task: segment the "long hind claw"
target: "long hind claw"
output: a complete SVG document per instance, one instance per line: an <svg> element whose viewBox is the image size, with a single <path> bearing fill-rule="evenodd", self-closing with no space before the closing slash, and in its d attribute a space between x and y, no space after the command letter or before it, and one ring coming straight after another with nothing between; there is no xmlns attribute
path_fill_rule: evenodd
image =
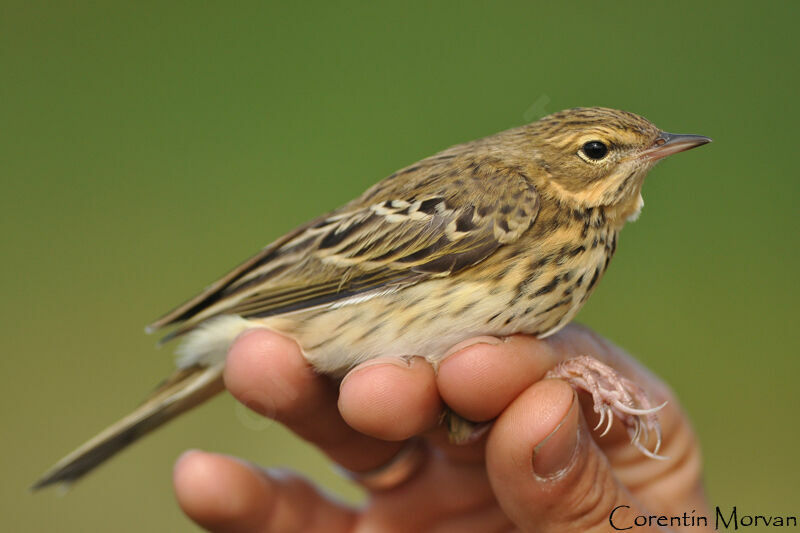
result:
<svg viewBox="0 0 800 533"><path fill-rule="evenodd" d="M647 415L652 414L657 412L667 405L667 401L657 406L645 409L633 408L623 404L615 404L615 408L625 413L638 416Z"/></svg>
<svg viewBox="0 0 800 533"><path fill-rule="evenodd" d="M620 375L610 367L591 357L581 356L560 363L544 377L564 379L574 387L585 390L591 394L594 403L593 410L600 415L595 430L605 427L600 436L608 435L615 417L625 426L631 439L631 443L646 456L655 459L667 459L658 454L662 443L662 434L657 414L667 403L653 406L644 391L636 384ZM649 442L651 432L655 434L656 442L652 450L645 446Z"/></svg>

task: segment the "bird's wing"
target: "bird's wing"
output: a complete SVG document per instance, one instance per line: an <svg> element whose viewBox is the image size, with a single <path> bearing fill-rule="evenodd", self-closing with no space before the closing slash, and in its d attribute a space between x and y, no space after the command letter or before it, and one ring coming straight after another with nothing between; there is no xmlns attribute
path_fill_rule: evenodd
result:
<svg viewBox="0 0 800 533"><path fill-rule="evenodd" d="M539 200L533 185L523 176L507 173L492 182L476 177L462 189L453 192L449 187L427 187L433 194L413 194L414 186L372 188L361 199L302 227L274 243L211 286L206 291L152 324L153 329L180 322L182 326L168 338L187 332L206 319L223 314L237 314L247 318L264 317L338 303L355 296L363 296L376 291L387 291L431 277L447 275L478 263L502 245L516 240L532 223L538 212Z"/></svg>
<svg viewBox="0 0 800 533"><path fill-rule="evenodd" d="M197 295L171 310L146 326L146 332L151 333L168 326L182 322L194 316L206 308L218 301L221 294L229 285L250 271L264 265L277 256L284 244L303 232L319 220L325 219L321 217L297 228L265 247L255 255L251 257L226 274L209 285Z"/></svg>

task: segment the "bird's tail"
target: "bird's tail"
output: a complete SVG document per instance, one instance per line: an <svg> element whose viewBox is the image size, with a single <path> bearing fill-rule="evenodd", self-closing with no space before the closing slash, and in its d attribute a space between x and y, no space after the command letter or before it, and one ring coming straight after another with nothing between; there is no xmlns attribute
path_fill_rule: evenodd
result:
<svg viewBox="0 0 800 533"><path fill-rule="evenodd" d="M72 483L135 441L177 416L204 402L224 389L222 374L224 363L218 363L207 366L198 364L178 370L156 389L141 406L125 417L109 427L62 459L32 485L31 490L35 490L57 483Z"/></svg>

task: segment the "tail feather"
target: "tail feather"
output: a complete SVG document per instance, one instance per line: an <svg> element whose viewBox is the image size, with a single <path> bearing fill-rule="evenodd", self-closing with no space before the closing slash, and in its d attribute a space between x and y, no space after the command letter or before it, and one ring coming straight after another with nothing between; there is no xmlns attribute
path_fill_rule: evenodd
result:
<svg viewBox="0 0 800 533"><path fill-rule="evenodd" d="M135 441L172 419L209 399L224 389L222 375L224 363L217 363L209 366L197 365L177 370L174 374L158 387L144 403L131 413L106 429L58 462L38 480L32 485L31 490L37 490L56 483L72 483Z"/></svg>

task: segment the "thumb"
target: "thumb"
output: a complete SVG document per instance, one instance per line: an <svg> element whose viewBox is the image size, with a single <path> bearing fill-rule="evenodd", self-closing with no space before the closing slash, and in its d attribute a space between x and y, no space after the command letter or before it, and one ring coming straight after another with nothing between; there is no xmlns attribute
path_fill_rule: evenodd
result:
<svg viewBox="0 0 800 533"><path fill-rule="evenodd" d="M517 397L497 419L488 438L486 456L489 478L499 503L507 515L522 531L561 532L606 532L632 525L635 516L645 514L624 486L617 480L605 456L593 440L582 414L577 396L571 387L562 381L548 379L534 384ZM636 531L649 531L638 527Z"/></svg>

